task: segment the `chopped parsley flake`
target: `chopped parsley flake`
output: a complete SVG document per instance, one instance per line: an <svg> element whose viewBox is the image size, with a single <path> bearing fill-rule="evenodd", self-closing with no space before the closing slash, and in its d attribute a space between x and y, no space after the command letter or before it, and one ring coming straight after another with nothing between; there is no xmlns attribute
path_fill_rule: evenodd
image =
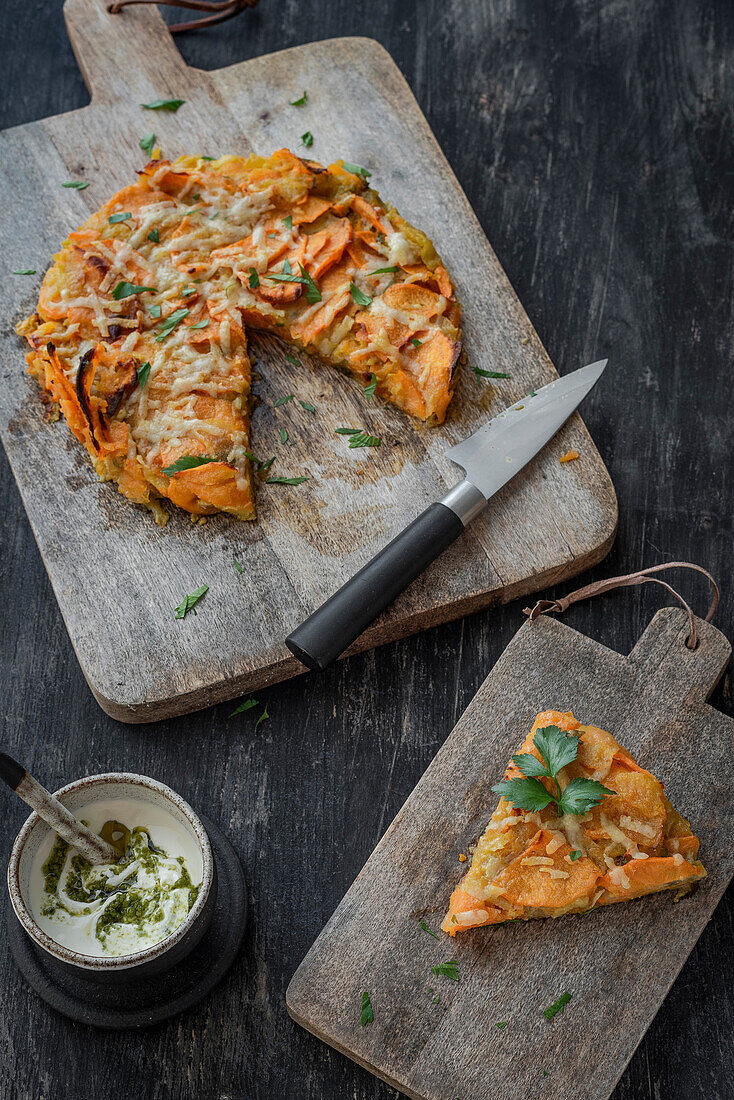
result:
<svg viewBox="0 0 734 1100"><path fill-rule="evenodd" d="M80 190L86 189L89 185L89 181L66 181L61 185L65 188Z"/></svg>
<svg viewBox="0 0 734 1100"><path fill-rule="evenodd" d="M374 373L370 373L370 381L365 387L364 391L366 396L369 401L374 394L376 389L377 381L376 375Z"/></svg>
<svg viewBox="0 0 734 1100"><path fill-rule="evenodd" d="M162 469L162 473L169 476L207 464L220 461L214 457L184 455L175 460L172 464Z"/></svg>
<svg viewBox="0 0 734 1100"><path fill-rule="evenodd" d="M149 315L155 319L160 319L162 314L162 308L160 304L151 304L148 308Z"/></svg>
<svg viewBox="0 0 734 1100"><path fill-rule="evenodd" d="M123 212L121 213L114 214L108 217L108 223L112 225L128 220L132 218L132 212Z"/></svg>
<svg viewBox="0 0 734 1100"><path fill-rule="evenodd" d="M562 1014L566 1005L571 999L572 996L570 992L566 991L558 998L559 999L547 1008L543 1010L543 1015L548 1019L552 1019L556 1014L560 1013Z"/></svg>
<svg viewBox="0 0 734 1100"><path fill-rule="evenodd" d="M249 267L248 282L250 289L257 289L260 285L260 281L258 273L254 267Z"/></svg>
<svg viewBox="0 0 734 1100"><path fill-rule="evenodd" d="M361 998L361 1026L365 1026L373 1021L374 1016L369 993L368 991L363 991Z"/></svg>
<svg viewBox="0 0 734 1100"><path fill-rule="evenodd" d="M247 711L257 706L259 702L253 698L249 698L234 709L227 717L230 718Z"/></svg>
<svg viewBox="0 0 734 1100"><path fill-rule="evenodd" d="M489 371L476 367L471 368L477 377L500 379L507 379L512 376L508 373Z"/></svg>
<svg viewBox="0 0 734 1100"><path fill-rule="evenodd" d="M388 266L376 269L366 273L371 276L382 274L394 274L399 270L398 266Z"/></svg>
<svg viewBox="0 0 734 1100"><path fill-rule="evenodd" d="M315 407L309 403L299 399L299 403L305 410L310 412L315 413L316 411Z"/></svg>
<svg viewBox="0 0 734 1100"><path fill-rule="evenodd" d="M186 101L182 99L159 99L145 104L140 104L144 109L155 110L163 110L172 112L176 112Z"/></svg>
<svg viewBox="0 0 734 1100"><path fill-rule="evenodd" d="M155 338L157 342L161 342L166 336L170 334L177 325L189 314L190 310L182 307L176 310L167 317L161 326L157 331Z"/></svg>
<svg viewBox="0 0 734 1100"><path fill-rule="evenodd" d="M350 282L350 293L352 298L355 303L363 307L369 306L372 302L372 298L359 289L353 282Z"/></svg>
<svg viewBox="0 0 734 1100"><path fill-rule="evenodd" d="M304 476L290 478L286 477L274 477L266 479L266 484L274 484L293 485L291 486L299 485L310 479Z"/></svg>
<svg viewBox="0 0 734 1100"><path fill-rule="evenodd" d="M288 215L287 217L283 219L283 224L288 230L292 230L292 215Z"/></svg>
<svg viewBox="0 0 734 1100"><path fill-rule="evenodd" d="M411 338L410 343L416 348L422 346L422 342L416 338Z"/></svg>
<svg viewBox="0 0 734 1100"><path fill-rule="evenodd" d="M294 399L294 394L290 394L277 399L273 404L273 407L276 408L290 402Z"/></svg>
<svg viewBox="0 0 734 1100"><path fill-rule="evenodd" d="M310 148L313 144L314 139L313 135L310 131L306 131L305 133L301 135L301 142L306 148Z"/></svg>
<svg viewBox="0 0 734 1100"><path fill-rule="evenodd" d="M270 717L266 705L257 720L255 724L255 731L262 722Z"/></svg>
<svg viewBox="0 0 734 1100"><path fill-rule="evenodd" d="M191 594L187 594L175 610L175 618L179 619L183 619L189 611L193 611L196 615L196 605L209 589L209 585L202 585Z"/></svg>
<svg viewBox="0 0 734 1100"><path fill-rule="evenodd" d="M304 91L300 97L290 102L292 106L300 107L305 105L307 103L308 95L307 91Z"/></svg>
<svg viewBox="0 0 734 1100"><path fill-rule="evenodd" d="M459 981L458 970L458 963L453 960L448 962L439 964L436 966L432 967L432 972L438 976L443 975L454 981Z"/></svg>
<svg viewBox="0 0 734 1100"><path fill-rule="evenodd" d="M147 235L147 239L155 243L159 243L159 229L154 227Z"/></svg>
<svg viewBox="0 0 734 1100"><path fill-rule="evenodd" d="M233 563L234 567L239 573L243 574L245 571L244 567L239 563L237 559L233 557Z"/></svg>
<svg viewBox="0 0 734 1100"><path fill-rule="evenodd" d="M349 449L367 447L376 447L381 445L381 439L367 433L361 429L351 428L339 428L335 430L337 434L349 436Z"/></svg>
<svg viewBox="0 0 734 1100"><path fill-rule="evenodd" d="M147 153L148 157L151 158L156 139L154 133L150 133L139 140L139 145L142 150Z"/></svg>
<svg viewBox="0 0 734 1100"><path fill-rule="evenodd" d="M498 1029L502 1030L503 1029L507 1026L509 1021L504 1021L500 1022L496 1022L495 1025Z"/></svg>
<svg viewBox="0 0 734 1100"><path fill-rule="evenodd" d="M366 169L365 168L346 161L342 161L344 169L365 179L371 175L371 172Z"/></svg>
<svg viewBox="0 0 734 1100"><path fill-rule="evenodd" d="M210 322L208 317L195 324L190 325L189 328L193 330L199 330L204 328L208 326Z"/></svg>
<svg viewBox="0 0 734 1100"><path fill-rule="evenodd" d="M429 928L424 920L420 920L420 927L426 932L437 939L441 938Z"/></svg>
<svg viewBox="0 0 734 1100"><path fill-rule="evenodd" d="M285 428L281 428L279 433L280 435L280 440L282 444L287 444L289 437L288 432Z"/></svg>
<svg viewBox="0 0 734 1100"><path fill-rule="evenodd" d="M155 292L155 288L147 286L132 284L123 280L118 283L112 291L112 299L118 301L130 296L145 292Z"/></svg>
<svg viewBox="0 0 734 1100"><path fill-rule="evenodd" d="M147 382L151 367L150 362L146 361L137 369L137 378L139 387L143 388Z"/></svg>
<svg viewBox="0 0 734 1100"><path fill-rule="evenodd" d="M571 862L575 862L577 860L582 857L583 853L579 850L575 850L570 853L570 858Z"/></svg>
<svg viewBox="0 0 734 1100"><path fill-rule="evenodd" d="M19 269L11 271L13 275L32 275L36 274L36 269Z"/></svg>

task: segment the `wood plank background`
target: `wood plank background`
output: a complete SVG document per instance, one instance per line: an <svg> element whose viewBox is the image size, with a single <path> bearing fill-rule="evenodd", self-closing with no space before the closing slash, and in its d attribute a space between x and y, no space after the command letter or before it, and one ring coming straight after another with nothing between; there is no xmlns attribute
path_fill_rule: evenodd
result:
<svg viewBox="0 0 734 1100"><path fill-rule="evenodd" d="M595 350L618 357L620 372L589 398L583 415L613 477L620 503L620 529L611 556L584 581L663 560L689 559L709 566L725 587L716 625L734 638L731 582L734 535L730 480L734 411L731 400L732 288L732 141L734 14L727 1L627 0L601 5L582 0L375 0L369 5L325 4L320 0L263 0L237 22L178 39L189 64L215 68L303 42L345 34L376 36L397 59L550 355L557 362L590 360ZM143 1035L98 1033L48 1013L18 978L4 942L0 942L0 1090L1 1100L49 1100L74 1092L83 1100L180 1100L395 1100L395 1091L303 1031L287 1017L283 993L295 969L521 622L522 600L349 659L323 675L298 678L257 694L272 716L254 732L255 717L227 721L228 705L150 727L123 727L100 712L80 672L6 459L0 451L4 511L0 524L2 745L53 786L88 772L133 767L169 783L224 828L241 853L250 883L253 917L243 954L223 986L201 1007ZM614 1100L727 1100L734 1073L732 890L716 911L614 1093ZM7 127L82 106L89 101L55 0L5 0L2 7L0 125ZM661 602L656 586L649 585L572 608L565 622L620 652L628 652ZM4 856L24 817L23 808L1 794L0 831ZM680 586L702 610L709 599L703 582L680 578ZM732 714L732 681L728 673L713 696L714 705Z"/></svg>
<svg viewBox="0 0 734 1100"><path fill-rule="evenodd" d="M715 627L701 622L696 650L685 648L690 621L682 608L659 610L627 658L549 617L518 630L294 976L286 994L289 1013L303 1026L417 1100L442 1100L454 1096L490 1097L507 1090L518 1100L552 1100L561 1090L566 1100L606 1100L731 879L734 868L734 849L724 840L734 829L734 722L705 704L731 655L731 644ZM573 710L580 721L609 729L637 761L660 777L674 806L693 822L709 878L679 907L669 893L603 909L583 920L573 918L475 930L455 937L429 937L419 921L437 933L451 891L467 868L457 860L480 836L498 801L491 789L526 736L538 710L548 707ZM551 1028L541 1012L567 989L572 1001ZM452 958L457 962L458 984L433 975L430 967ZM360 1025L361 994L368 990L375 1015L369 1027Z"/></svg>
<svg viewBox="0 0 734 1100"><path fill-rule="evenodd" d="M3 339L0 430L81 666L103 709L119 720L150 721L193 710L303 672L283 643L286 635L463 474L443 454L503 408L554 377L554 370L396 65L377 42L354 37L282 51L208 74L187 69L156 12L141 7L111 18L103 0L66 0L71 41L93 93L93 106L0 134L0 180L10 215L4 240L14 268L43 268L63 237L108 195L132 178L141 158L139 136L151 126L166 153L200 150L268 153L287 144L298 150L300 133L311 126L314 154L329 163L341 155L373 169L373 180L409 220L428 226L458 286L467 356L445 424L429 431L380 401L368 405L359 382L305 360L295 367L272 336L252 339L257 405L253 415L253 449L258 456L277 456L271 474L309 474L309 481L296 488L258 484L256 525L217 515L193 530L188 514L174 510L164 532L109 485L100 485L82 448L69 439L67 428L45 424L35 384L22 371L22 346L17 337ZM611 481L577 414L548 448L501 492L468 532L356 641L352 653L575 575L604 556L616 531L617 509ZM33 311L39 276L11 279L10 317ZM335 427L361 424L384 439L380 449L350 452ZM184 595L206 582L206 599L185 622L174 622L173 611ZM177 113L142 111L139 104L169 94L187 100ZM474 364L512 376L494 384L481 383L468 367ZM309 413L296 401L275 410L275 399L293 392L317 410ZM64 181L78 176L92 181L83 193L62 187ZM557 459L570 447L581 452L578 463L563 466ZM311 90L303 110L289 104L305 88ZM69 552L68 528L77 532L78 549ZM293 447L280 443L281 427L287 427ZM20 238L12 228L16 220L27 226ZM245 570L234 572L233 554ZM130 636L146 639L132 648Z"/></svg>

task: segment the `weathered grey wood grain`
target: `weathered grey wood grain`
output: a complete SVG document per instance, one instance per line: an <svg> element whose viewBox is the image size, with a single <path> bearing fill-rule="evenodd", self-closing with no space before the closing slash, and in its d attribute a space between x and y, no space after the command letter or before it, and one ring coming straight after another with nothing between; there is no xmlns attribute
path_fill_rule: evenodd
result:
<svg viewBox="0 0 734 1100"><path fill-rule="evenodd" d="M0 430L74 646L90 687L103 708L122 721L148 721L202 707L303 671L283 646L283 637L458 476L442 453L494 412L554 376L554 370L399 70L379 44L361 37L316 43L208 73L186 68L155 10L134 8L113 19L102 0L67 0L65 10L71 40L93 97L91 106L0 135L0 173L5 201L3 246L14 267L36 267L40 274L63 237L114 190L134 177L140 135L153 128L166 154L268 151L286 144L296 149L305 128L316 134L312 155L327 161L343 156L373 168L372 182L408 217L428 229L455 277L462 302L469 363L509 372L511 380L482 388L469 368L463 371L447 423L439 430L418 429L394 409L366 404L360 385L310 362L294 369L274 340L260 337L251 341L261 378L254 389L262 401L252 417L256 452L277 455L285 473L309 472L311 480L301 487L264 486L258 496L259 520L251 526L218 516L195 528L184 513L174 514L164 532L96 478L83 451L63 424L45 425L34 384L23 374L23 345L9 327L2 335ZM354 650L367 648L574 575L606 554L616 530L616 501L608 474L578 415L536 462L520 474L457 544L357 641ZM343 423L361 423L384 438L376 453L349 452L333 429ZM33 309L38 280L13 280L9 287L8 320ZM175 622L172 611L184 595L204 582L211 587L196 616ZM179 113L143 112L138 104L167 94L188 100ZM295 403L273 410L273 398L294 391L318 409L315 418ZM83 193L61 188L63 180L82 176L92 183ZM557 457L570 446L582 452L580 461L562 468ZM306 87L309 105L300 111L288 103ZM286 427L296 446L282 449L278 428ZM233 555L246 567L244 576L234 572Z"/></svg>
<svg viewBox="0 0 734 1100"><path fill-rule="evenodd" d="M734 862L730 839L734 818L733 721L705 704L728 662L732 647L720 632L704 622L697 650L686 649L687 619L683 610L659 610L627 658L555 620L546 617L520 628L400 812L296 973L287 991L287 1008L296 1021L415 1100L494 1096L508 1087L518 1100L558 1097L560 1084L567 1100L606 1100L732 877ZM456 859L482 832L497 800L491 790L540 709L572 709L581 720L606 728L665 784L667 795L698 834L708 879L676 906L670 892L614 906L587 916L486 928L438 941L419 927L421 917L437 931L451 891L465 869ZM541 1012L567 989L573 998L563 1014L548 1022ZM458 960L459 983L432 975L431 966L449 959ZM360 1026L361 990L370 992L375 1020L368 1026ZM434 1005L432 988L441 994Z"/></svg>

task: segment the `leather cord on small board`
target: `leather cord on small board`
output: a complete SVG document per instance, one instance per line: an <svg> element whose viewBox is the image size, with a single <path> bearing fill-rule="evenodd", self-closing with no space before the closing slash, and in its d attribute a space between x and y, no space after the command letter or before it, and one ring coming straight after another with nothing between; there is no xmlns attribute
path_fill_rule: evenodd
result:
<svg viewBox="0 0 734 1100"><path fill-rule="evenodd" d="M711 621L718 605L720 596L719 589L712 575L704 568L696 564L685 562L670 562L651 567L629 574L594 582L556 600L539 600L533 608L525 608L523 613L533 622L540 615L552 612L562 613L573 604L620 587L633 586L651 582L661 585L680 602L689 615L689 634L686 640L686 646L690 649L695 649L697 645L697 635L694 612L684 598L666 582L651 574L675 568L685 568L695 570L708 578L714 589L713 599L705 618L706 623Z"/></svg>
<svg viewBox="0 0 734 1100"><path fill-rule="evenodd" d="M259 0L114 0L106 9L112 14L119 14L125 7L135 4L160 4L209 13L190 21L169 25L168 29L172 34L197 29L227 20L248 8L256 6Z"/></svg>

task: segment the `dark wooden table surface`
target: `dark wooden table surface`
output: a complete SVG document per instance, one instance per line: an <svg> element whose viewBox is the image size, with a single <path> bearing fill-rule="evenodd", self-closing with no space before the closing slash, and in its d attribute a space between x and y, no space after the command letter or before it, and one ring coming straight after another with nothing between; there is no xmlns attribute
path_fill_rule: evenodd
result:
<svg viewBox="0 0 734 1100"><path fill-rule="evenodd" d="M262 0L258 9L218 28L178 38L188 63L211 69L310 40L350 34L376 37L389 49L405 74L550 355L563 371L608 354L611 367L583 413L615 482L620 504L620 531L613 552L587 579L677 558L706 564L721 581L725 594L716 622L732 638L732 477L734 432L731 395L734 216L734 6L681 0L383 0L354 4L323 0ZM84 774L130 768L162 779L221 824L240 852L250 883L253 917L242 955L221 987L199 1008L142 1034L96 1032L48 1011L18 977L4 940L0 944L0 1093L4 1100L183 1097L201 1100L382 1100L395 1092L297 1028L285 1014L284 991L293 971L522 619L520 603L482 613L258 694L272 716L256 730L248 715L227 721L228 706L150 727L119 726L98 709L79 671L6 460L0 455L4 510L0 531L2 744L52 787ZM733 1095L732 890L703 935L614 1093L615 1100L720 1100ZM88 97L65 34L59 0L3 0L0 47L3 81L0 128L83 106ZM568 623L626 653L661 600L653 585L573 608ZM25 814L9 795L0 802L3 862ZM697 579L679 578L701 610L709 597ZM731 681L727 675L712 701L732 713Z"/></svg>

